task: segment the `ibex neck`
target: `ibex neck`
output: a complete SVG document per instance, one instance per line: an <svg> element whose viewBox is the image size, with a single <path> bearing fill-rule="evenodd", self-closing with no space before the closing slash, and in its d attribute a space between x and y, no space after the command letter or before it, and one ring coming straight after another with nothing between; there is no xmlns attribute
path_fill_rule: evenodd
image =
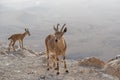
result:
<svg viewBox="0 0 120 80"><path fill-rule="evenodd" d="M26 35L26 32L23 33L23 39Z"/></svg>

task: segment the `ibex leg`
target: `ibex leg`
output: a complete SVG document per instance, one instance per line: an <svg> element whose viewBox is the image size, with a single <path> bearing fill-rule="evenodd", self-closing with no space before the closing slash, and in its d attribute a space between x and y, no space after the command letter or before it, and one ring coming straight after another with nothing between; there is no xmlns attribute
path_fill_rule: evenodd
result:
<svg viewBox="0 0 120 80"><path fill-rule="evenodd" d="M15 45L15 40L12 44L12 47L15 52L14 43Z"/></svg>
<svg viewBox="0 0 120 80"><path fill-rule="evenodd" d="M56 56L57 64L57 75L59 75L59 60L58 56Z"/></svg>
<svg viewBox="0 0 120 80"><path fill-rule="evenodd" d="M66 57L64 56L63 56L64 68L65 68L67 73L68 73L67 67L66 64L66 59L65 61Z"/></svg>
<svg viewBox="0 0 120 80"><path fill-rule="evenodd" d="M8 51L10 51L12 43L12 39L9 44Z"/></svg>

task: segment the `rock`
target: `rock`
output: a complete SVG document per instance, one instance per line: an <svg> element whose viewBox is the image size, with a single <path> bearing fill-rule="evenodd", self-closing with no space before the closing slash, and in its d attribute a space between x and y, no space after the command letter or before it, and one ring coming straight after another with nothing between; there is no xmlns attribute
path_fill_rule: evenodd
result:
<svg viewBox="0 0 120 80"><path fill-rule="evenodd" d="M40 80L43 79L41 80L45 80L45 75L41 75L40 78Z"/></svg>
<svg viewBox="0 0 120 80"><path fill-rule="evenodd" d="M38 52L37 53L32 50L24 49L26 50L22 50L12 51L7 53L5 53L9 55L4 55L4 52L7 51L7 48L2 48L4 47L0 46L0 51L3 52L3 55L0 55L0 80L118 80L118 78L108 74L102 72L101 69L95 68L91 68L91 66L96 67L103 67L105 63L99 59L95 58L95 57L84 59L80 61L70 59L66 59L67 68L69 71L69 73L65 73L66 69L64 69L64 65L61 61L60 64L60 74L58 75L56 75L56 71L53 69L48 70L50 71L45 70L47 69L46 61L47 62L45 53L41 52L42 53ZM87 67L79 66L80 65L84 65ZM80 64L78 65L78 62ZM51 63L50 65L52 65Z"/></svg>
<svg viewBox="0 0 120 80"><path fill-rule="evenodd" d="M117 55L117 56L109 60L108 62L118 59L120 59L120 55Z"/></svg>
<svg viewBox="0 0 120 80"><path fill-rule="evenodd" d="M4 72L0 72L0 76L3 76L4 74Z"/></svg>
<svg viewBox="0 0 120 80"><path fill-rule="evenodd" d="M90 57L92 58L88 58L81 60L80 60L78 64L80 65L78 66L85 66L90 67L103 68L105 64L105 62L95 57Z"/></svg>
<svg viewBox="0 0 120 80"><path fill-rule="evenodd" d="M107 63L106 64L104 68L104 72L111 75L116 76L120 79L120 58L118 59L117 59L110 61Z"/></svg>

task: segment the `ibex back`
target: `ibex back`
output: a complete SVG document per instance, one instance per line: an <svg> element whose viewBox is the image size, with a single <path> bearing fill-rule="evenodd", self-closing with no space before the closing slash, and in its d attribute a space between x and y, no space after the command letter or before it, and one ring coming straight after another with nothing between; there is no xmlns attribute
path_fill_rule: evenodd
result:
<svg viewBox="0 0 120 80"><path fill-rule="evenodd" d="M53 69L54 67L57 71L57 76L59 73L59 61L60 63L59 59L59 55L61 55L63 57L64 67L66 70L67 73L69 71L65 68L67 68L65 58L66 58L65 55L67 47L65 39L63 37L64 33L66 33L67 29L65 26L66 24L63 25L60 31L59 30L58 26L60 25L58 23L56 28L54 25L54 29L55 33L47 36L45 40L46 47L47 61L48 71L49 69L49 57L51 52L52 54L50 55L52 55ZM56 65L57 62L57 67Z"/></svg>
<svg viewBox="0 0 120 80"><path fill-rule="evenodd" d="M26 35L29 35L30 37L30 33L29 30L25 28L25 32L21 34L14 34L7 39L10 40L9 46L8 50L10 51L12 46L13 51L14 49L15 51L14 45L16 41L19 41L20 48L24 49L23 48L23 40Z"/></svg>

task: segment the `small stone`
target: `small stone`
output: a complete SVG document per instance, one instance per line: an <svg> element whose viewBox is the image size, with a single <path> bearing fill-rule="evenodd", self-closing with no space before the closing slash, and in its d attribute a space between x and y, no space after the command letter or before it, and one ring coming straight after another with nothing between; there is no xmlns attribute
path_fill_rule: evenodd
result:
<svg viewBox="0 0 120 80"><path fill-rule="evenodd" d="M40 79L45 79L45 77L46 76L42 75L41 74Z"/></svg>

